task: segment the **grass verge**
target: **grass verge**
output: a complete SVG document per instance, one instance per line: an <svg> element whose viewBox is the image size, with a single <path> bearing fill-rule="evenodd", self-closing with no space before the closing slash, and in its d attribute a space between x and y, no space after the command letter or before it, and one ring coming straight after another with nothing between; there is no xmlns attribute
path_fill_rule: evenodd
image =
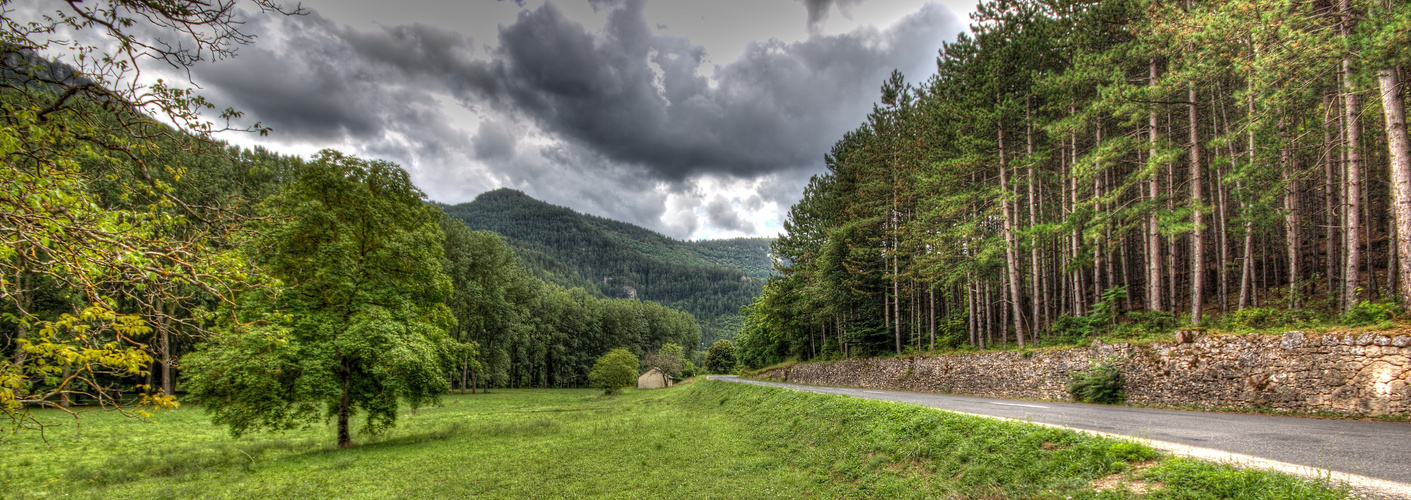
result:
<svg viewBox="0 0 1411 500"><path fill-rule="evenodd" d="M392 435L345 450L332 449L332 430L323 427L279 435L257 435L235 440L209 424L199 410L187 407L144 422L107 414L87 415L82 439L68 430L50 434L52 449L28 435L0 451L0 498L41 498L66 495L89 498L431 498L435 497L762 498L1133 498L1146 489L1145 498L1345 498L1345 493L1278 474L1248 471L1165 457L1141 445L1039 426L996 421L908 405L701 380L686 386L601 399L589 390L527 390L447 397L445 405L406 415Z"/></svg>

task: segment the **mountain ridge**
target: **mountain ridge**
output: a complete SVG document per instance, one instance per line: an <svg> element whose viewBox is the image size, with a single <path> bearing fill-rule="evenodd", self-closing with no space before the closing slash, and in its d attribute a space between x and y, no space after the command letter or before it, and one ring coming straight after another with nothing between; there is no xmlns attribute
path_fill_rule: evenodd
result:
<svg viewBox="0 0 1411 500"><path fill-rule="evenodd" d="M538 200L514 189L503 188L483 193L470 202L442 207L446 213L465 222L471 229L493 231L506 238L535 276L567 287L584 288L597 296L650 300L694 314L702 327L702 345L720 338L732 338L740 325L739 309L757 298L771 271L773 262L769 249L772 238L738 238L721 240L681 241L629 223L586 214Z"/></svg>

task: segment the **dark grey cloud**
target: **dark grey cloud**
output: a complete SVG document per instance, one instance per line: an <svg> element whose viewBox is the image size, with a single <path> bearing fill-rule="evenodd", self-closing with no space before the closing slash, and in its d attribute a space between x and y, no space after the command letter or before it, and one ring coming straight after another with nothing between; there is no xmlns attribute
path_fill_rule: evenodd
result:
<svg viewBox="0 0 1411 500"><path fill-rule="evenodd" d="M475 156L479 159L486 160L503 160L514 156L517 141L517 137L510 132L504 124L493 120L484 120L480 125L472 141Z"/></svg>
<svg viewBox="0 0 1411 500"><path fill-rule="evenodd" d="M931 3L885 30L869 27L838 35L815 35L798 42L767 40L750 43L737 61L711 67L706 50L685 38L663 34L645 17L645 0L592 0L607 16L602 29L591 31L554 4L523 10L488 43L449 29L422 24L352 28L315 14L291 18L260 18L248 26L263 37L234 59L202 67L197 77L215 101L233 106L274 129L276 142L337 146L403 163L433 198L452 203L467 201L486 188L515 187L541 199L686 237L705 226L751 233L761 228L741 213L757 212L767 202L786 209L799 195L808 175L820 169L823 152L846 131L861 122L882 80L895 67L917 77L933 71L935 49L961 27L948 9ZM717 199L699 191L697 180L705 178L752 180L756 193ZM860 0L806 1L810 14L856 5ZM477 117L468 122L446 114L458 104Z"/></svg>
<svg viewBox="0 0 1411 500"><path fill-rule="evenodd" d="M713 83L699 72L706 51L683 38L653 34L643 14L644 0L628 0L610 14L603 34L592 34L552 4L521 13L516 23L501 28L491 81L476 77L460 81L468 99L481 99L528 114L544 129L579 142L616 161L644 165L655 175L673 181L707 173L746 177L817 162L828 143L861 118L880 80L894 67L918 73L931 67L935 48L959 27L948 9L932 4L888 30L866 29L835 36L815 36L795 44L772 40L750 44L741 59L716 69Z"/></svg>
<svg viewBox="0 0 1411 500"><path fill-rule="evenodd" d="M464 56L472 40L447 31L420 25L392 27L368 34L341 27L316 13L306 16L272 20L265 18L251 29L275 35L273 23L293 24L277 32L280 44L258 44L243 48L239 57L198 68L197 81L206 82L217 102L228 102L275 130L274 137L278 141L324 143L355 142L361 149L406 164L422 157L445 157L463 149L465 133L453 127L443 111L443 105L425 90L435 84L407 76L416 68L418 74L431 74L471 60Z"/></svg>

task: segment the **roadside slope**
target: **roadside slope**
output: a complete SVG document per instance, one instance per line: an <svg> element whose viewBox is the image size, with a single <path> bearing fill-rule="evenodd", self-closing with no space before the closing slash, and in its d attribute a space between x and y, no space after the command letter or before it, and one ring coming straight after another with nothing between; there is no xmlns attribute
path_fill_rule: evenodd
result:
<svg viewBox="0 0 1411 500"><path fill-rule="evenodd" d="M741 379L733 376L712 376L712 379L877 400L910 403L969 414L994 417L1147 440L1154 444L1170 443L1194 449L1217 450L1226 454L1242 455L1304 467L1315 474L1320 470L1329 470L1386 481L1400 486L1400 496L1411 498L1411 450L1404 444L1411 441L1411 422L1335 420L1245 414L1202 412L1054 402L1041 402L866 389L824 387ZM1219 455L1188 450L1190 455L1207 458Z"/></svg>

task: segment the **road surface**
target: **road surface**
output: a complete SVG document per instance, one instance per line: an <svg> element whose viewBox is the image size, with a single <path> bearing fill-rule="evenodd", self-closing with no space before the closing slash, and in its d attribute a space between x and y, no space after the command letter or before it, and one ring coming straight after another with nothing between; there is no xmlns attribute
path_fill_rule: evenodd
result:
<svg viewBox="0 0 1411 500"><path fill-rule="evenodd" d="M866 389L823 387L740 379L734 376L711 376L712 380L781 387L814 392L916 404L965 413L1011 419L1118 435L1254 457L1317 469L1324 469L1396 483L1411 492L1411 422L1341 420L1156 409L1071 403L1041 402Z"/></svg>

